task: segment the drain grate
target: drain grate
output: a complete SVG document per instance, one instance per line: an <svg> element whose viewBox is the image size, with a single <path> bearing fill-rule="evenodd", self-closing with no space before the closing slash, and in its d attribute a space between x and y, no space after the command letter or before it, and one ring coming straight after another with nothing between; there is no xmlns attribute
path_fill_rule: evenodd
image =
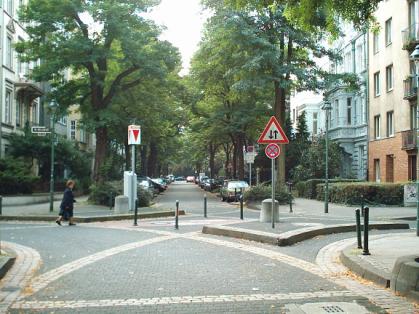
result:
<svg viewBox="0 0 419 314"><path fill-rule="evenodd" d="M322 308L325 312L330 313L345 313L345 311L340 307L336 305L331 305L329 306L322 306Z"/></svg>
<svg viewBox="0 0 419 314"><path fill-rule="evenodd" d="M3 287L1 290L1 291L6 292L14 292L20 290L20 287L14 286L5 286L7 287Z"/></svg>

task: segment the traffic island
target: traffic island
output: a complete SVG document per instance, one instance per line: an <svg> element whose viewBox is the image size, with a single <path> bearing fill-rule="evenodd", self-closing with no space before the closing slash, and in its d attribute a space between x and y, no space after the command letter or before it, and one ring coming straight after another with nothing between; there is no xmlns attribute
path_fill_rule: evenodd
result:
<svg viewBox="0 0 419 314"><path fill-rule="evenodd" d="M227 226L203 226L202 233L229 237L282 246L289 246L302 241L313 238L317 236L338 233L355 232L356 228L356 224L338 224L340 225L318 226L314 227L302 228L282 233L272 233L251 229L240 228ZM369 230L381 230L404 229L409 229L409 224L405 223L373 223L369 225Z"/></svg>
<svg viewBox="0 0 419 314"><path fill-rule="evenodd" d="M0 280L2 279L11 268L13 265L16 259L16 255L15 257L14 255L9 253L5 253L3 249L2 251L2 254L0 254Z"/></svg>
<svg viewBox="0 0 419 314"><path fill-rule="evenodd" d="M398 258L392 271L390 288L394 292L407 297L419 303L419 254L417 255L413 255L403 256Z"/></svg>

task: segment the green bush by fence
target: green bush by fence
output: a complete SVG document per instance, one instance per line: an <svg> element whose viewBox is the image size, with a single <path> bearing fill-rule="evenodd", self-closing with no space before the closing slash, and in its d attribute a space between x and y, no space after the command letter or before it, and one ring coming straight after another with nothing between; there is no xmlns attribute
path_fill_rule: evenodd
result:
<svg viewBox="0 0 419 314"><path fill-rule="evenodd" d="M271 186L265 185L260 184L252 187L245 192L244 195L244 201L246 202L250 201L251 202L258 202L271 198L272 194L271 196L272 191ZM293 197L289 195L288 191L282 190L278 190L278 188L275 194L275 198L279 203L280 204L288 204L290 200L290 196L291 198Z"/></svg>
<svg viewBox="0 0 419 314"><path fill-rule="evenodd" d="M113 182L109 182L99 185L92 185L90 188L90 192L89 201L95 204L109 206L111 194L113 198L119 195L123 194L123 181L111 181ZM146 207L150 206L150 203L153 197L153 196L150 192L138 187L137 192L139 202L138 207Z"/></svg>
<svg viewBox="0 0 419 314"><path fill-rule="evenodd" d="M403 197L404 195L403 184L385 183L372 183L369 182L365 183L335 183L329 185L329 201L333 203L341 203L351 205L358 205L362 202L361 198L363 197L366 205L403 205ZM317 200L324 200L324 184L317 184Z"/></svg>
<svg viewBox="0 0 419 314"><path fill-rule="evenodd" d="M295 186L295 188L297 191L299 197L307 198L312 199L316 199L317 197L317 185L320 184L325 183L325 179L310 179L310 180L298 182ZM348 182L361 182L360 180L352 179L331 179L330 178L329 183Z"/></svg>

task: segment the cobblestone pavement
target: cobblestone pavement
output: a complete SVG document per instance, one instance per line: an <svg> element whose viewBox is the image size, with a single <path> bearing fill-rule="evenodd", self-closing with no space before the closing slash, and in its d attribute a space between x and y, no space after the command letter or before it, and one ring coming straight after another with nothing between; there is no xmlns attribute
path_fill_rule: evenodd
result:
<svg viewBox="0 0 419 314"><path fill-rule="evenodd" d="M211 211L208 219L203 219L201 198L203 193L193 185L172 185L159 202L160 206L168 206L176 198L182 199L182 203L189 214L181 219L180 230L174 230L172 219L141 220L136 228L131 221L108 222L79 225L75 227L60 227L44 223L0 223L3 245L16 252L18 258L13 268L0 283L0 313L240 313L311 313L308 309L314 305L324 310L349 308L342 313L419 313L412 304L386 290L364 282L360 283L356 278L348 275L346 270L337 260L338 251L354 242L352 233L336 235L308 240L291 247L283 248L256 243L201 234L202 224L243 224L237 219L238 209L236 205L223 203L213 197L208 198ZM320 221L299 218L292 228L303 228ZM246 211L246 223L251 224L257 218L258 212ZM383 237L387 235L374 233L373 237Z"/></svg>

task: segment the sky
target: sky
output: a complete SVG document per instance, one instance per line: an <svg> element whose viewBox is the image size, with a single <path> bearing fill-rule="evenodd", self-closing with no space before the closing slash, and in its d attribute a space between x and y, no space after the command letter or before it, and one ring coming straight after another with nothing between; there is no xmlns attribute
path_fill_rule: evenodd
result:
<svg viewBox="0 0 419 314"><path fill-rule="evenodd" d="M154 8L148 16L159 25L163 25L167 28L162 34L161 39L170 41L174 46L178 47L182 56L183 69L180 74L184 74L188 73L189 65L191 59L195 51L197 50L204 24L206 20L206 15L201 12L200 0L162 0L160 5Z"/></svg>

